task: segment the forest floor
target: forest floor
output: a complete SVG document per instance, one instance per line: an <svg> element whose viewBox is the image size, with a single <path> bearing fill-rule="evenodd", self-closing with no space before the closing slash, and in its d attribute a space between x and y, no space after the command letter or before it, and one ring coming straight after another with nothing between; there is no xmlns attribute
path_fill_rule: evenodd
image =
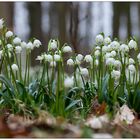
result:
<svg viewBox="0 0 140 140"><path fill-rule="evenodd" d="M113 120L112 121L108 121L104 120L104 125L100 125L99 123L95 124L95 122L92 126L92 120L94 117L93 115L89 115L91 116L86 120L76 117L78 118L73 118L72 121L67 119L65 119L62 117L54 117L49 114L49 113L42 111L41 111L39 116L36 118L32 119L28 117L10 114L7 111L0 116L0 137L3 138L55 138L139 138L140 136L140 122L139 120L135 120L132 125L126 125L125 123L121 123L115 124Z"/></svg>

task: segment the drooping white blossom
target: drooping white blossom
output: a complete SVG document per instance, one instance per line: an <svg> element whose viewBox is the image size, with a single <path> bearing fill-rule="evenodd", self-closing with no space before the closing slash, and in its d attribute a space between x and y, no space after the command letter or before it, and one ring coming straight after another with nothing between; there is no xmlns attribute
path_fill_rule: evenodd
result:
<svg viewBox="0 0 140 140"><path fill-rule="evenodd" d="M135 64L135 63L134 59L130 58L129 59L129 64Z"/></svg>
<svg viewBox="0 0 140 140"><path fill-rule="evenodd" d="M131 63L128 67L128 69L130 72L130 73L134 74L136 71L136 69L134 65L132 64Z"/></svg>
<svg viewBox="0 0 140 140"><path fill-rule="evenodd" d="M5 35L6 38L9 38L13 36L13 32L11 31L7 31Z"/></svg>
<svg viewBox="0 0 140 140"><path fill-rule="evenodd" d="M22 49L22 47L20 46L16 46L15 48L15 52L18 54L19 53L21 53Z"/></svg>
<svg viewBox="0 0 140 140"><path fill-rule="evenodd" d="M41 40L35 39L33 43L34 47L38 48L43 44L39 41Z"/></svg>
<svg viewBox="0 0 140 140"><path fill-rule="evenodd" d="M106 61L106 65L109 66L113 66L115 61L115 59L113 58L107 58Z"/></svg>
<svg viewBox="0 0 140 140"><path fill-rule="evenodd" d="M117 52L118 48L119 50L120 44L118 41L114 41L110 43L110 46L111 50L116 50Z"/></svg>
<svg viewBox="0 0 140 140"><path fill-rule="evenodd" d="M129 52L129 48L128 45L124 44L123 43L120 47L120 52L124 53L122 54Z"/></svg>
<svg viewBox="0 0 140 140"><path fill-rule="evenodd" d="M54 60L57 62L61 60L61 56L57 54L54 55Z"/></svg>
<svg viewBox="0 0 140 140"><path fill-rule="evenodd" d="M115 78L113 79L118 80L120 77L120 71L116 70L113 70L111 73L112 78Z"/></svg>
<svg viewBox="0 0 140 140"><path fill-rule="evenodd" d="M17 72L19 69L17 65L18 64L12 64L12 66L11 67L14 72Z"/></svg>
<svg viewBox="0 0 140 140"><path fill-rule="evenodd" d="M72 48L71 47L67 45L68 46L64 46L62 50L65 54L66 53L72 52Z"/></svg>
<svg viewBox="0 0 140 140"><path fill-rule="evenodd" d="M51 40L50 44L50 48L49 49L53 50L57 49L57 41L55 40Z"/></svg>
<svg viewBox="0 0 140 140"><path fill-rule="evenodd" d="M34 46L32 42L28 42L26 46L26 49L29 50L33 50L34 48Z"/></svg>
<svg viewBox="0 0 140 140"><path fill-rule="evenodd" d="M73 58L72 60L71 58L67 60L67 65L71 66L75 65L74 64Z"/></svg>
<svg viewBox="0 0 140 140"><path fill-rule="evenodd" d="M96 36L95 40L98 45L102 44L104 41L104 37L100 34Z"/></svg>
<svg viewBox="0 0 140 140"><path fill-rule="evenodd" d="M6 46L10 52L11 50L12 52L13 48L12 44L7 44L7 46Z"/></svg>
<svg viewBox="0 0 140 140"><path fill-rule="evenodd" d="M21 39L19 37L15 37L13 41L13 42L15 45L19 45L21 43Z"/></svg>
<svg viewBox="0 0 140 140"><path fill-rule="evenodd" d="M111 41L110 37L105 37L104 42L105 45L109 45L111 42Z"/></svg>
<svg viewBox="0 0 140 140"><path fill-rule="evenodd" d="M132 49L132 48L137 49L137 45L136 41L132 40L130 40L128 44L129 48Z"/></svg>
<svg viewBox="0 0 140 140"><path fill-rule="evenodd" d="M100 51L98 50L96 50L94 54L96 58L97 57L100 55Z"/></svg>
<svg viewBox="0 0 140 140"><path fill-rule="evenodd" d="M78 54L76 57L76 58L78 61L82 61L84 57L82 54Z"/></svg>
<svg viewBox="0 0 140 140"><path fill-rule="evenodd" d="M91 55L86 55L84 59L87 63L92 63L93 61L93 59Z"/></svg>
<svg viewBox="0 0 140 140"><path fill-rule="evenodd" d="M86 77L86 75L87 77L89 73L87 68L81 68L80 70L82 75Z"/></svg>

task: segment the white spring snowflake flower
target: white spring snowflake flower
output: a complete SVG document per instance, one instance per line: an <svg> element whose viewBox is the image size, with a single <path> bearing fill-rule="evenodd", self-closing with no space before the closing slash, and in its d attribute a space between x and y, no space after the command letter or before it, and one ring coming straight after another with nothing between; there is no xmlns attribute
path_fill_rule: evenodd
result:
<svg viewBox="0 0 140 140"><path fill-rule="evenodd" d="M73 77L68 77L64 80L64 84L65 88L69 88L73 87L74 83Z"/></svg>
<svg viewBox="0 0 140 140"><path fill-rule="evenodd" d="M120 61L119 60L115 60L114 65L115 67L120 69L122 65Z"/></svg>
<svg viewBox="0 0 140 140"><path fill-rule="evenodd" d="M51 67L56 67L56 62L55 61L51 61L50 64Z"/></svg>
<svg viewBox="0 0 140 140"><path fill-rule="evenodd" d="M4 20L2 19L0 19L0 29L2 29L4 25Z"/></svg>
<svg viewBox="0 0 140 140"><path fill-rule="evenodd" d="M117 50L115 49L111 46L111 45L110 43L107 47L107 52L109 52L113 50Z"/></svg>
<svg viewBox="0 0 140 140"><path fill-rule="evenodd" d="M117 51L111 51L111 56L114 57L115 57L117 53L115 52Z"/></svg>
<svg viewBox="0 0 140 140"><path fill-rule="evenodd" d="M120 71L114 70L111 72L111 77L115 79L116 80L118 80L120 77Z"/></svg>
<svg viewBox="0 0 140 140"><path fill-rule="evenodd" d="M104 41L104 37L100 34L96 36L95 40L98 45L101 45Z"/></svg>
<svg viewBox="0 0 140 140"><path fill-rule="evenodd" d="M133 74L136 72L136 69L134 65L132 64L131 63L128 67L128 69L132 75Z"/></svg>
<svg viewBox="0 0 140 140"><path fill-rule="evenodd" d="M134 59L130 58L129 59L129 66L131 64L135 64L135 63Z"/></svg>
<svg viewBox="0 0 140 140"><path fill-rule="evenodd" d="M111 46L112 50L116 50L116 52L119 48L120 47L120 43L118 41L114 41L110 43L110 48Z"/></svg>
<svg viewBox="0 0 140 140"><path fill-rule="evenodd" d="M87 68L80 68L81 74L86 77L86 75L87 77L89 73Z"/></svg>
<svg viewBox="0 0 140 140"><path fill-rule="evenodd" d="M75 64L80 65L81 63L82 62L77 59L75 59Z"/></svg>
<svg viewBox="0 0 140 140"><path fill-rule="evenodd" d="M83 60L84 56L82 54L78 54L76 57L77 60L81 62Z"/></svg>
<svg viewBox="0 0 140 140"><path fill-rule="evenodd" d="M7 31L5 35L6 38L9 38L13 36L13 32L11 31Z"/></svg>
<svg viewBox="0 0 140 140"><path fill-rule="evenodd" d="M122 52L124 54L128 52L129 52L129 48L128 45L124 44L123 43L120 47L120 52Z"/></svg>
<svg viewBox="0 0 140 140"><path fill-rule="evenodd" d="M109 66L113 66L115 61L115 59L113 58L107 58L106 61L106 65Z"/></svg>
<svg viewBox="0 0 140 140"><path fill-rule="evenodd" d="M27 43L23 41L22 43L21 41L21 46L22 48L26 48L27 47Z"/></svg>
<svg viewBox="0 0 140 140"><path fill-rule="evenodd" d="M75 65L74 64L73 58L72 60L71 58L67 60L67 65L71 66Z"/></svg>
<svg viewBox="0 0 140 140"><path fill-rule="evenodd" d="M57 62L61 60L61 56L57 54L54 55L54 60Z"/></svg>
<svg viewBox="0 0 140 140"><path fill-rule="evenodd" d="M102 52L105 53L108 51L108 46L103 46L102 48Z"/></svg>
<svg viewBox="0 0 140 140"><path fill-rule="evenodd" d="M13 42L15 45L19 45L21 43L21 39L19 37L15 37L13 41Z"/></svg>
<svg viewBox="0 0 140 140"><path fill-rule="evenodd" d="M57 49L57 41L55 40L51 40L50 47L51 50L53 50Z"/></svg>
<svg viewBox="0 0 140 140"><path fill-rule="evenodd" d="M98 50L97 49L94 53L95 57L98 57L100 55L100 51Z"/></svg>
<svg viewBox="0 0 140 140"><path fill-rule="evenodd" d="M87 63L92 63L93 61L93 59L91 55L86 55L84 59Z"/></svg>
<svg viewBox="0 0 140 140"><path fill-rule="evenodd" d="M12 44L7 44L6 46L10 52L11 50L12 52L13 48Z"/></svg>
<svg viewBox="0 0 140 140"><path fill-rule="evenodd" d="M28 42L26 46L26 49L29 50L33 50L34 48L34 46L32 42Z"/></svg>
<svg viewBox="0 0 140 140"><path fill-rule="evenodd" d="M39 41L41 40L35 39L33 43L34 47L38 48L43 44Z"/></svg>
<svg viewBox="0 0 140 140"><path fill-rule="evenodd" d="M16 46L15 49L15 51L17 54L22 52L22 47L20 46Z"/></svg>
<svg viewBox="0 0 140 140"><path fill-rule="evenodd" d="M41 56L37 56L36 60L42 61L44 58L42 54Z"/></svg>
<svg viewBox="0 0 140 140"><path fill-rule="evenodd" d="M102 48L100 46L96 46L95 49L96 50L100 50Z"/></svg>
<svg viewBox="0 0 140 140"><path fill-rule="evenodd" d="M65 53L67 53L72 52L72 48L69 46L67 45L63 47L62 51Z"/></svg>
<svg viewBox="0 0 140 140"><path fill-rule="evenodd" d="M46 62L50 62L53 61L53 56L49 54L45 54L44 57L44 58Z"/></svg>
<svg viewBox="0 0 140 140"><path fill-rule="evenodd" d="M132 49L132 48L137 49L137 45L136 41L132 40L130 40L128 44L129 48Z"/></svg>
<svg viewBox="0 0 140 140"><path fill-rule="evenodd" d="M109 45L111 42L111 41L110 37L105 37L104 42L105 45Z"/></svg>
<svg viewBox="0 0 140 140"><path fill-rule="evenodd" d="M12 64L12 66L11 67L14 72L17 72L19 69L17 65L18 64Z"/></svg>
<svg viewBox="0 0 140 140"><path fill-rule="evenodd" d="M112 56L112 54L111 53L107 53L104 55L105 59L113 57Z"/></svg>

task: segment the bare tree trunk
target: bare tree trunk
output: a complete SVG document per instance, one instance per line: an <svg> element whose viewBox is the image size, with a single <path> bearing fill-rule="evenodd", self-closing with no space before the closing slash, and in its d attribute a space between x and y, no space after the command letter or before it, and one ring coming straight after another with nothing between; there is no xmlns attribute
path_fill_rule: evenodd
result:
<svg viewBox="0 0 140 140"><path fill-rule="evenodd" d="M43 34L41 26L42 20L42 15L41 6L41 2L27 2L27 6L29 13L29 21L30 29L30 33L29 37L34 37L40 39L43 43ZM37 61L35 61L36 56L40 54L41 52L42 51L44 50L42 46L42 49L41 48L37 50L36 48L32 53L32 62L31 62L33 66L37 64Z"/></svg>
<svg viewBox="0 0 140 140"><path fill-rule="evenodd" d="M131 19L130 6L131 6L129 1L127 4L126 2L126 11L125 11L127 18L127 37L130 37L132 35L131 28L132 28Z"/></svg>
<svg viewBox="0 0 140 140"><path fill-rule="evenodd" d="M119 37L119 33L120 21L120 13L121 15L120 10L121 10L120 7L120 3L118 2L113 2L113 38L117 37L118 38Z"/></svg>
<svg viewBox="0 0 140 140"><path fill-rule="evenodd" d="M13 30L14 20L13 16L14 18L14 2L0 2L0 18L4 18L4 19L6 22L6 24L8 27L9 28L12 30Z"/></svg>
<svg viewBox="0 0 140 140"><path fill-rule="evenodd" d="M71 3L70 8L70 30L69 28L70 35L70 39L74 49L77 54L78 50L78 34L79 20L79 3Z"/></svg>

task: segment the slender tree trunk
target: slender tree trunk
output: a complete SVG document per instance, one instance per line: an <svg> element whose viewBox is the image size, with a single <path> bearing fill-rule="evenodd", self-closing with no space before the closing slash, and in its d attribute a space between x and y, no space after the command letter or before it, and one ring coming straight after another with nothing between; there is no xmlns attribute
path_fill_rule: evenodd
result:
<svg viewBox="0 0 140 140"><path fill-rule="evenodd" d="M117 37L118 38L119 37L119 33L120 21L120 13L121 15L120 10L120 3L118 2L113 2L113 38Z"/></svg>
<svg viewBox="0 0 140 140"><path fill-rule="evenodd" d="M9 29L13 30L14 20L14 2L0 2L0 18L4 18L4 19L6 22L6 24Z"/></svg>
<svg viewBox="0 0 140 140"><path fill-rule="evenodd" d="M70 39L74 49L77 54L78 50L78 35L79 21L79 3L71 3L70 8L70 30L69 28L70 35Z"/></svg>
<svg viewBox="0 0 140 140"><path fill-rule="evenodd" d="M27 7L29 14L29 19L30 33L29 37L32 38L30 37L34 37L42 41L43 43L43 34L41 26L42 20L42 15L41 6L41 2L27 2ZM42 48L36 49L33 51L31 55L32 55L32 61L31 63L33 66L37 64L37 61L35 60L36 56L40 54L42 50L43 51L44 50L43 47Z"/></svg>

